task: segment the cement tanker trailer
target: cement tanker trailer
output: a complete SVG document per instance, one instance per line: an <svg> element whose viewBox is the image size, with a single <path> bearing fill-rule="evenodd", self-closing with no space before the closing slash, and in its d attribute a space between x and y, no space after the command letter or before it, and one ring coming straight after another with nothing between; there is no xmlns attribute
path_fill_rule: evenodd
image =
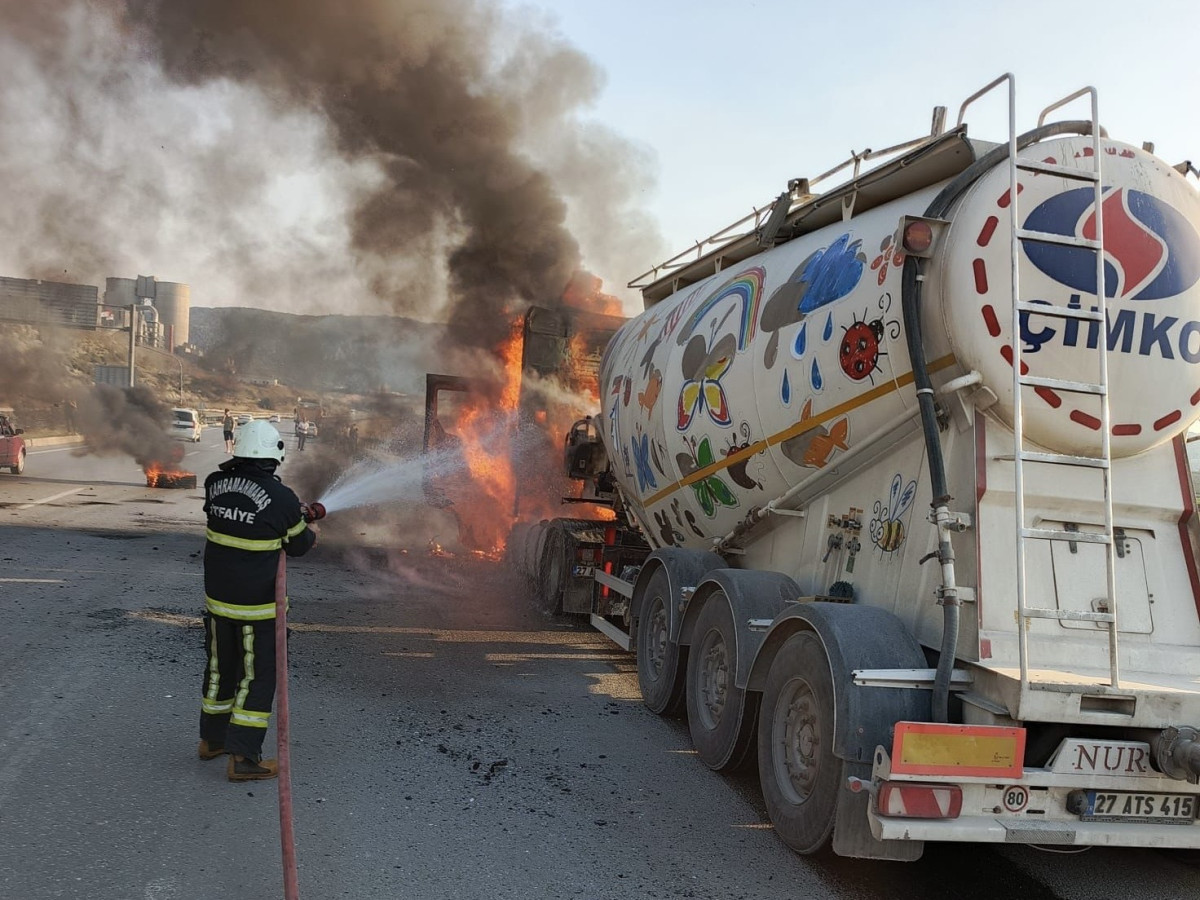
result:
<svg viewBox="0 0 1200 900"><path fill-rule="evenodd" d="M640 280L648 309L619 330L600 367L602 410L580 423L568 442L568 468L612 493L628 528L643 535L651 550L637 567L589 566L605 606L592 620L635 650L644 703L660 714L684 707L697 756L716 771L755 761L775 832L796 851L914 860L927 840L1200 848L1200 532L1184 448L1185 432L1200 415L1200 199L1186 164L1174 167L1095 128L1095 92L1089 115L1083 120L1044 124L995 145L971 140L962 124L898 148L878 166L824 192L800 178L750 222Z"/></svg>

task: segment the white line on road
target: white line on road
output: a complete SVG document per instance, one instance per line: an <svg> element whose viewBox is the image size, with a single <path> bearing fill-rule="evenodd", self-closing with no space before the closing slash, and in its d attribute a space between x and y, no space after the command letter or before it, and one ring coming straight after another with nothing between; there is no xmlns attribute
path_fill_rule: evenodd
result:
<svg viewBox="0 0 1200 900"><path fill-rule="evenodd" d="M56 452L61 452L71 450L78 450L82 445L77 444L59 447L40 449L33 449L27 450L27 455L42 454Z"/></svg>
<svg viewBox="0 0 1200 900"><path fill-rule="evenodd" d="M64 579L21 578L0 578L0 583L31 583L54 584L59 584L66 583Z"/></svg>
<svg viewBox="0 0 1200 900"><path fill-rule="evenodd" d="M64 491L46 498L28 503L15 506L14 508L18 510L24 510L36 505L48 503L61 498L82 492L89 489L88 487L80 487Z"/></svg>

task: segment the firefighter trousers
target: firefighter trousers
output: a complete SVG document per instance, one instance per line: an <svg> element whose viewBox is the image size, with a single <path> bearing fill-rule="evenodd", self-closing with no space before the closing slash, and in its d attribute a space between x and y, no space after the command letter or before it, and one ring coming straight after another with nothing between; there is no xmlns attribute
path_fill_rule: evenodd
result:
<svg viewBox="0 0 1200 900"><path fill-rule="evenodd" d="M201 707L200 736L212 747L223 747L230 753L260 760L273 702L276 684L275 664L276 654L274 619L247 621L206 613L204 617L207 661L204 677Z"/></svg>

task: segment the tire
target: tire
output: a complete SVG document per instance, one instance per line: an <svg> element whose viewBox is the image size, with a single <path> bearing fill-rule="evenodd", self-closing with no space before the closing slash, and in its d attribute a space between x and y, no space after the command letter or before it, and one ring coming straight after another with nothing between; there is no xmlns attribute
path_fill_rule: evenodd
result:
<svg viewBox="0 0 1200 900"><path fill-rule="evenodd" d="M701 760L714 771L735 770L751 759L755 742L759 695L736 688L734 682L737 669L737 645L732 614L723 593L710 596L697 620L688 656L686 691L688 722L693 744Z"/></svg>
<svg viewBox="0 0 1200 900"><path fill-rule="evenodd" d="M822 849L832 836L842 765L833 753L834 725L833 686L827 657L818 638L812 632L801 632L789 638L781 647L769 670L759 713L758 738L758 762L761 788L770 818L779 837L798 854L812 854Z"/></svg>
<svg viewBox="0 0 1200 900"><path fill-rule="evenodd" d="M25 468L26 458L26 452L23 447L19 452L16 464L10 467L10 472L15 475L19 475L22 474Z"/></svg>
<svg viewBox="0 0 1200 900"><path fill-rule="evenodd" d="M566 581L568 562L567 558L568 548L567 536L560 526L552 526L547 534L538 573L536 596L539 608L553 616L561 611L563 591Z"/></svg>
<svg viewBox="0 0 1200 900"><path fill-rule="evenodd" d="M642 603L637 636L637 660L638 680L645 706L657 714L667 716L677 714L682 706L686 665L681 648L670 636L670 621L669 606L672 602L669 579L664 569L658 568L650 578Z"/></svg>

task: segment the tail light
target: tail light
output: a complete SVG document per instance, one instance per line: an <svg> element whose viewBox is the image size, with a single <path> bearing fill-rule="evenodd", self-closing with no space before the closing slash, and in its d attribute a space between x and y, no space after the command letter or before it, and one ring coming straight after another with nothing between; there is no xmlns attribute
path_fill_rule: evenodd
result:
<svg viewBox="0 0 1200 900"><path fill-rule="evenodd" d="M876 797L878 815L898 818L951 819L959 817L962 807L962 790L956 785L911 783L883 781L880 785Z"/></svg>
<svg viewBox="0 0 1200 900"><path fill-rule="evenodd" d="M942 220L913 216L905 216L901 218L900 243L905 254L915 257L926 258L933 255L941 235L948 223Z"/></svg>
<svg viewBox="0 0 1200 900"><path fill-rule="evenodd" d="M927 221L916 220L908 223L905 228L903 236L903 246L906 253L919 254L928 251L933 242L933 230Z"/></svg>

